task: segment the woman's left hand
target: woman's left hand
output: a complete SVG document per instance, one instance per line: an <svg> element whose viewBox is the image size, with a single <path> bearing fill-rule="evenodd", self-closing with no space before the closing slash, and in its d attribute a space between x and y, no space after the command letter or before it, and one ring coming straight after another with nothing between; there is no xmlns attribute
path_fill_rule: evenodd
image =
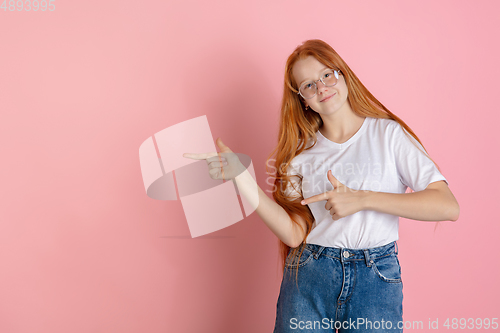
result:
<svg viewBox="0 0 500 333"><path fill-rule="evenodd" d="M346 186L337 180L333 175L330 170L327 171L327 177L333 186L333 190L304 199L301 204L305 205L311 203L326 200L325 209L330 211L333 221L353 214L364 209L362 202L363 194L367 191L359 190L354 190Z"/></svg>

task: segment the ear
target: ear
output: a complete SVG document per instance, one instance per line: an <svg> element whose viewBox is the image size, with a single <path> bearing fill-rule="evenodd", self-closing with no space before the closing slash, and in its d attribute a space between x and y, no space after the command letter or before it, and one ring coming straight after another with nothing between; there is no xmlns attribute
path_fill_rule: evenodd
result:
<svg viewBox="0 0 500 333"><path fill-rule="evenodd" d="M299 96L299 99L303 105L304 109L305 108L308 106L307 103L304 98L301 97L303 96Z"/></svg>

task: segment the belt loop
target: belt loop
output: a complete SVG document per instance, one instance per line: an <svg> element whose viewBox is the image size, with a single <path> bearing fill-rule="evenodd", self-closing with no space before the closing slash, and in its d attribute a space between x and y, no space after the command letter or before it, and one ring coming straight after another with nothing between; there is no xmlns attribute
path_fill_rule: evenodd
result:
<svg viewBox="0 0 500 333"><path fill-rule="evenodd" d="M319 257L321 253L325 248L324 246L320 246L319 250L316 252L315 251L314 258L317 259L319 258L317 257Z"/></svg>
<svg viewBox="0 0 500 333"><path fill-rule="evenodd" d="M398 246L396 241L394 241L395 246L396 250L395 253L397 256L398 252Z"/></svg>
<svg viewBox="0 0 500 333"><path fill-rule="evenodd" d="M367 266L367 267L371 267L370 256L369 251L366 249L363 250L365 258L365 262Z"/></svg>

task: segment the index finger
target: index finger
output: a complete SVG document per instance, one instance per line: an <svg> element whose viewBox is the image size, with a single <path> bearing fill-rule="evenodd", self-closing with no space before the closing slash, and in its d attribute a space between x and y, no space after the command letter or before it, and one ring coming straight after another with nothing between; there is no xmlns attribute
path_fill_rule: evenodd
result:
<svg viewBox="0 0 500 333"><path fill-rule="evenodd" d="M218 153L216 152L214 153L203 153L199 154L191 153L185 153L184 152L183 157L200 160L203 159L207 159L211 157L218 156Z"/></svg>
<svg viewBox="0 0 500 333"><path fill-rule="evenodd" d="M327 194L327 192L326 192L308 198L301 201L301 204L304 205L311 203L322 201L328 199Z"/></svg>

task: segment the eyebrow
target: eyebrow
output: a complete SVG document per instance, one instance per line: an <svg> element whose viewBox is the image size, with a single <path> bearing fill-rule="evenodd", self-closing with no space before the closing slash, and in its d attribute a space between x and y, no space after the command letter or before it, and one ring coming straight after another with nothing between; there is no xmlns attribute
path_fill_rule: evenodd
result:
<svg viewBox="0 0 500 333"><path fill-rule="evenodd" d="M311 80L305 79L299 83L298 86L300 87L303 83L309 81L313 81ZM321 73L325 71L326 69L330 69L329 67L325 66L326 67L322 67L324 68L320 70L319 73Z"/></svg>

